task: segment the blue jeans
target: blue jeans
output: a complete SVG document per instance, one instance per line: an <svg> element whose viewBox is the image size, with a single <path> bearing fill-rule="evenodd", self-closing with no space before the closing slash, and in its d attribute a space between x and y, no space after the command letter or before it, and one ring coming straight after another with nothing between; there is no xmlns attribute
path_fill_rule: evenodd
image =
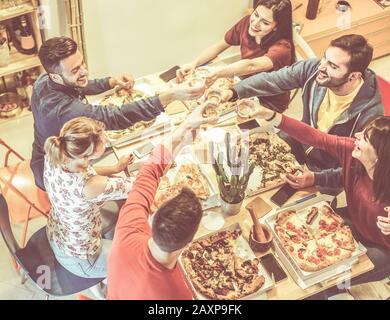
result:
<svg viewBox="0 0 390 320"><path fill-rule="evenodd" d="M99 251L94 255L90 256L86 259L82 259L68 255L62 252L54 242L49 241L58 262L66 269L72 273L80 277L87 278L106 278L107 276L108 255L111 249L112 241L105 239L101 239L101 247Z"/></svg>

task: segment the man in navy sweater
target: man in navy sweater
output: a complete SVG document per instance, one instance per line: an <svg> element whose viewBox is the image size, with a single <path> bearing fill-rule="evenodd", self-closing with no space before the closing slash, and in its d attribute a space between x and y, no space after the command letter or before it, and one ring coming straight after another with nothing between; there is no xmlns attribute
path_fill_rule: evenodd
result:
<svg viewBox="0 0 390 320"><path fill-rule="evenodd" d="M88 71L76 43L72 39L65 37L56 37L45 41L39 51L39 58L46 72L38 78L34 86L31 105L34 119L34 139L31 163L31 167L34 174L36 186L44 190L43 177L44 152L43 147L47 138L53 135L57 136L64 123L71 119L81 116L89 117L104 122L108 130L124 129L140 121L151 120L160 114L169 103L176 100L192 100L201 96L206 88L196 88L180 87L161 93L156 96L123 105L119 108L108 108L103 106L89 104L85 96L99 94L117 86L129 88L133 87L134 81L131 75L125 74L118 77L109 77L97 80L88 80Z"/></svg>

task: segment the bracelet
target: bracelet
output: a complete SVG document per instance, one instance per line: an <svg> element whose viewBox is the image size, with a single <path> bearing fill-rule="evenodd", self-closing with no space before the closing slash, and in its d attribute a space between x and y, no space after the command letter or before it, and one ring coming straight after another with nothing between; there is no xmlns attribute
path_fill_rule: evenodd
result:
<svg viewBox="0 0 390 320"><path fill-rule="evenodd" d="M237 93L235 89L233 88L229 89L231 90L233 94L232 97L227 101L232 102L234 102L238 100L238 98L239 98Z"/></svg>
<svg viewBox="0 0 390 320"><path fill-rule="evenodd" d="M270 117L272 118L266 119L264 119L268 122L269 122L275 119L276 115L277 115L276 111L274 111L272 116Z"/></svg>

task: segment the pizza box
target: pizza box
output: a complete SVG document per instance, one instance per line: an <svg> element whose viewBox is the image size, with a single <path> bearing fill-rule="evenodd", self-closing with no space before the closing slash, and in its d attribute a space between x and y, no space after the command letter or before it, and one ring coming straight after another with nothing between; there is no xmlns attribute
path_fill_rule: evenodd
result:
<svg viewBox="0 0 390 320"><path fill-rule="evenodd" d="M330 206L328 202L323 199L325 198L321 195L315 197L311 197L307 200L294 205L274 210L270 215L265 218L265 223L271 228L274 238L275 250L281 260L288 270L291 275L301 288L306 288L314 284L319 283L334 277L349 270L358 260L359 256L364 255L368 250L360 243L355 240L356 248L351 257L315 272L310 272L302 270L288 252L282 245L283 244L274 230L277 215L281 212L288 210L293 210L297 211L297 216L302 219L306 220L306 216L311 208L312 206L320 208L324 205ZM311 230L315 230L318 226L320 214L318 215L310 225L306 226Z"/></svg>
<svg viewBox="0 0 390 320"><path fill-rule="evenodd" d="M205 239L217 233L225 231L229 231L240 230L241 234L236 240L237 245L235 254L241 258L246 260L256 258L256 256L250 247L248 241L244 238L242 229L239 223L236 223L231 225L216 232L212 232L194 240L200 240ZM271 277L268 273L264 268L260 262L258 265L260 275L264 275L265 281L262 287L256 292L250 295L244 297L238 300L265 300L266 298L263 294L270 290L274 288L275 284ZM200 300L210 300L209 299L197 291L193 285L190 279L183 266L180 255L179 264L182 269L184 275L188 285L192 291L194 295L195 299Z"/></svg>

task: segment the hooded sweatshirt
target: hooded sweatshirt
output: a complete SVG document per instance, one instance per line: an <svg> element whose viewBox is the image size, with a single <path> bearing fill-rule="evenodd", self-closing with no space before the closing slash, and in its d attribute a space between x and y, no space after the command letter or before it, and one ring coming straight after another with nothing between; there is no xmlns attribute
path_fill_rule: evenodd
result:
<svg viewBox="0 0 390 320"><path fill-rule="evenodd" d="M254 96L267 96L279 94L285 91L301 88L302 90L303 114L302 121L317 129L318 110L326 94L327 88L317 84L316 79L320 63L320 59L309 59L304 61L300 61L292 65L273 72L257 74L242 81L235 85L234 89L237 93L239 99L248 98ZM364 83L348 109L342 113L333 125L328 131L329 134L346 137L353 137L355 133L361 131L369 121L384 113L384 110L375 73L371 70L367 69L363 76ZM325 164L323 170L315 173L315 185L337 188L342 187L343 183L342 178L342 169L340 163L336 158L325 151L314 147L310 145L302 144L307 156L306 162L310 168L311 166L315 167L319 160Z"/></svg>

